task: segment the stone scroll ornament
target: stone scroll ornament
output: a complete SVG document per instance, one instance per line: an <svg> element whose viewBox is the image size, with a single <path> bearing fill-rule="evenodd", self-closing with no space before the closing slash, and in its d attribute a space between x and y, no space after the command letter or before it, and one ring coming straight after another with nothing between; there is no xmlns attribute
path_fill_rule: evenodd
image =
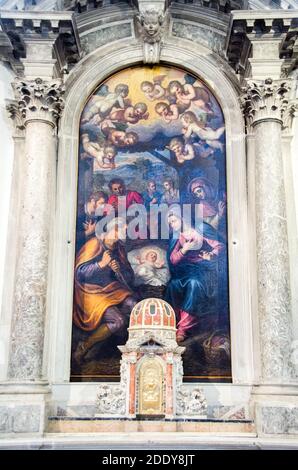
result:
<svg viewBox="0 0 298 470"><path fill-rule="evenodd" d="M59 79L47 81L37 77L35 80L27 81L18 79L14 82L13 86L17 99L19 108L24 121L32 119L43 119L50 122L54 126L64 107L63 95L65 92L65 88Z"/></svg>
<svg viewBox="0 0 298 470"><path fill-rule="evenodd" d="M137 23L137 27L141 38L143 42L143 47L144 63L159 63L160 57L160 53L164 28L165 23L166 15L161 9L155 6L150 6L139 11L141 12L136 16Z"/></svg>

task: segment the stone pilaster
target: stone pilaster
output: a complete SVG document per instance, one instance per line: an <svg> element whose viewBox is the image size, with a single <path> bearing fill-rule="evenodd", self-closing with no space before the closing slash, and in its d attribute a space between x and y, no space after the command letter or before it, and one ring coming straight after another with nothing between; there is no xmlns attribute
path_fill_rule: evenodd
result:
<svg viewBox="0 0 298 470"><path fill-rule="evenodd" d="M136 367L137 359L136 354L132 353L130 353L128 357L127 357L129 365L129 382L128 387L129 385L128 407L128 416L132 418L136 417Z"/></svg>
<svg viewBox="0 0 298 470"><path fill-rule="evenodd" d="M46 81L38 79L31 81L18 80L13 82L18 104L18 111L24 120L25 132L25 146L24 153L22 198L20 211L18 247L14 293L8 377L10 380L27 381L37 381L42 379L42 368L44 333L44 326L46 310L47 280L49 240L54 189L54 180L56 160L56 147L55 126L63 105L62 95L64 91L59 80Z"/></svg>
<svg viewBox="0 0 298 470"><path fill-rule="evenodd" d="M170 352L166 356L166 394L167 398L166 403L166 408L165 413L167 418L173 418L174 414L174 409L173 388L173 356Z"/></svg>
<svg viewBox="0 0 298 470"><path fill-rule="evenodd" d="M291 379L290 350L292 333L291 316L291 305L289 279L289 256L282 154L282 128L289 124L288 116L292 115L288 99L290 88L290 82L266 80L262 81L249 81L243 97L243 102L248 130L255 135L255 194L258 294L258 309L260 325L261 367L261 383L286 383Z"/></svg>

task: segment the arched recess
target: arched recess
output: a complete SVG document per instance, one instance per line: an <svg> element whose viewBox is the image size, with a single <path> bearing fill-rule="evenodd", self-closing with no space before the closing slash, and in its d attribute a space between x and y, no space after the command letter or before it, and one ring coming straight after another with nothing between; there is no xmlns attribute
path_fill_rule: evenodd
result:
<svg viewBox="0 0 298 470"><path fill-rule="evenodd" d="M52 383L69 383L72 319L77 187L79 122L84 105L94 89L109 76L124 68L142 63L142 48L133 41L128 40L126 44L106 46L89 55L78 64L66 82L67 88L66 103L62 120L60 124L57 177L56 217L53 229L53 238L49 280L48 317L45 350L45 374ZM226 141L228 212L229 276L230 308L232 354L232 375L234 384L250 384L254 383L255 369L253 351L253 322L251 310L251 276L249 254L251 228L248 224L245 137L244 124L236 88L224 67L223 62L205 49L201 51L192 49L186 41L179 42L179 46L170 40L162 46L161 63L179 67L203 79L206 84L216 97L223 111L226 127Z"/></svg>

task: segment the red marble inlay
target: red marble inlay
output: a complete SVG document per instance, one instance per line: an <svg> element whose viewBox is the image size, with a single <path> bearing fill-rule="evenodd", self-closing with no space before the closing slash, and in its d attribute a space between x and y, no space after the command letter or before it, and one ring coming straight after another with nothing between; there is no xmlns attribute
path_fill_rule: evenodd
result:
<svg viewBox="0 0 298 470"><path fill-rule="evenodd" d="M130 326L148 327L152 326L156 327L160 326L162 327L175 328L175 314L172 308L161 299L145 299L137 304L132 311L130 322Z"/></svg>

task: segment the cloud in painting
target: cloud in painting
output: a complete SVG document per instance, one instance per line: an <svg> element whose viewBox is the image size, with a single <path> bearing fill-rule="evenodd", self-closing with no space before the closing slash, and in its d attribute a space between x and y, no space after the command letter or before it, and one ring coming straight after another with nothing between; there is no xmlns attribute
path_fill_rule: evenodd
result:
<svg viewBox="0 0 298 470"><path fill-rule="evenodd" d="M162 134L166 137L173 137L182 134L182 124L180 120L174 121L168 124L163 121L159 120L151 124L137 124L129 127L127 131L133 131L137 133L141 142L148 142L154 139L158 135Z"/></svg>

